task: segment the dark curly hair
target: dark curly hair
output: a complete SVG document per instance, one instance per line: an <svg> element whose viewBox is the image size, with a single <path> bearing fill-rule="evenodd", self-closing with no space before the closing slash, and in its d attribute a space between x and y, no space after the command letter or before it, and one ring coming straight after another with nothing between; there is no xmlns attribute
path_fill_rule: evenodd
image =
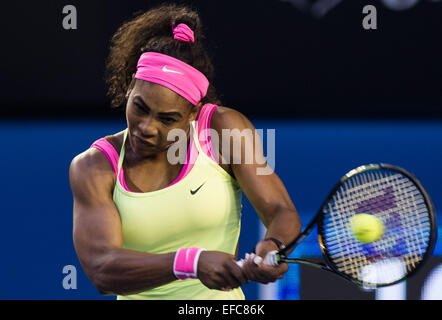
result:
<svg viewBox="0 0 442 320"><path fill-rule="evenodd" d="M112 37L109 56L106 63L106 82L109 86L107 95L111 98L112 107L122 107L126 101L126 93L132 80L132 76L136 71L137 62L141 54L145 52L156 52L168 55L178 59L192 66L204 74L212 84L214 69L212 63L203 44L204 37L202 31L202 26L198 13L186 6L173 4L164 4L136 16L131 20L124 23ZM195 40L194 44L173 39L172 26L185 22L194 32ZM215 88L210 84L206 95L201 102L206 103L220 104Z"/></svg>

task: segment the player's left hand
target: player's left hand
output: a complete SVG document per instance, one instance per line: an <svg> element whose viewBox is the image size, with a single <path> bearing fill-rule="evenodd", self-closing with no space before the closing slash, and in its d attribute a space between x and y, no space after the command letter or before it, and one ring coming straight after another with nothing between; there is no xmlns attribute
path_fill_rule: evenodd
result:
<svg viewBox="0 0 442 320"><path fill-rule="evenodd" d="M288 270L288 267L286 263L282 263L277 266L269 266L264 264L264 258L269 251L279 250L276 244L270 241L260 241L257 245L255 249L256 253L248 256L244 262L243 266L243 270L248 279L249 280L261 283L266 284L270 282L274 282L279 279L282 279L284 275Z"/></svg>

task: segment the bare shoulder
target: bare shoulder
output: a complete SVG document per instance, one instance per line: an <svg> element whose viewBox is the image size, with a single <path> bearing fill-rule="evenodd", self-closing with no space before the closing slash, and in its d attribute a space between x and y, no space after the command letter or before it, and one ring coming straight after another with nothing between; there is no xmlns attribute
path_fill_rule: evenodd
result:
<svg viewBox="0 0 442 320"><path fill-rule="evenodd" d="M69 170L69 175L72 188L78 185L87 181L91 181L99 178L105 180L113 179L114 172L112 167L105 155L99 150L95 148L91 148L76 156L71 162Z"/></svg>
<svg viewBox="0 0 442 320"><path fill-rule="evenodd" d="M82 176L85 175L89 175L95 172L99 172L103 173L110 170L113 171L111 165L107 159L103 152L95 148L91 148L74 157L70 165L70 174Z"/></svg>
<svg viewBox="0 0 442 320"><path fill-rule="evenodd" d="M75 198L80 199L88 198L88 196L93 194L97 195L100 194L109 196L112 192L115 181L115 174L109 161L103 152L95 148L91 148L74 157L70 164L69 171L69 179L72 192ZM118 137L112 136L105 137L114 147L118 147ZM119 147L121 148L121 143Z"/></svg>
<svg viewBox="0 0 442 320"><path fill-rule="evenodd" d="M95 177L97 174L101 177L114 176L114 172L112 166L107 158L104 153L96 148L89 148L89 149L79 154L71 161L70 168L70 174L73 178L86 176L91 177ZM117 153L120 152L123 140L124 131L111 135L106 136L105 138L114 148Z"/></svg>
<svg viewBox="0 0 442 320"><path fill-rule="evenodd" d="M244 115L240 112L234 109L223 106L221 106L214 110L211 121L211 128L219 132L223 129L239 129L239 130L247 128L253 128L253 126L249 119Z"/></svg>

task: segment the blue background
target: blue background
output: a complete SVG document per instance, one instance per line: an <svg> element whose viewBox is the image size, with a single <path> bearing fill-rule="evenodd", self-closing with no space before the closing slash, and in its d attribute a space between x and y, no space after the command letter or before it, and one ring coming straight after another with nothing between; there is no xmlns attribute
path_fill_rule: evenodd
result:
<svg viewBox="0 0 442 320"><path fill-rule="evenodd" d="M101 296L86 277L75 254L72 239L72 198L68 178L69 164L74 157L85 150L97 139L125 128L125 120L104 121L38 120L0 121L0 134L4 139L1 144L2 150L0 160L2 184L0 188L2 220L0 238L2 245L0 272L0 299L116 299ZM426 122L373 120L367 121L306 121L261 120L253 122L257 129L276 129L276 171L286 186L299 212L304 228L331 188L347 171L362 164L384 162L401 166L412 172L420 179L432 198L436 211L442 209L442 122ZM250 204L245 198L243 212L242 231L240 239L240 257L251 249L259 238L259 220ZM62 285L64 276L62 272L64 265L75 265L78 271L77 290L65 290ZM314 234L296 251L296 255L320 255L315 238ZM258 285L249 283L243 288L248 299L258 299ZM285 281L296 281L296 268L292 268ZM438 241L433 255L441 255L442 249ZM293 292L288 298L297 298L297 292Z"/></svg>

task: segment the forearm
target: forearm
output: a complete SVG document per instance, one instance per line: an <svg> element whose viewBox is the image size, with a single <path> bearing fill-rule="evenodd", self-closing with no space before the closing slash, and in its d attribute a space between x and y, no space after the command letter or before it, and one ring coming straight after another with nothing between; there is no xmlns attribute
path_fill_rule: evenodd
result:
<svg viewBox="0 0 442 320"><path fill-rule="evenodd" d="M114 294L123 295L139 293L152 288L163 285L176 280L173 271L173 264L175 253L159 254L149 254L131 250L115 248L117 249L111 249L100 255L95 262L91 263L89 270L91 280L102 295L110 295Z"/></svg>
<svg viewBox="0 0 442 320"><path fill-rule="evenodd" d="M295 208L279 207L281 208L276 209L272 216L271 220L267 227L266 238L274 238L280 241L285 245L289 244L292 241L300 234L301 230L301 223L297 212Z"/></svg>
<svg viewBox="0 0 442 320"><path fill-rule="evenodd" d="M255 252L257 256L253 257L251 262L248 258L243 265L248 279L254 281L265 284L275 281L282 278L284 274L288 271L288 267L286 263L282 263L278 265L273 265L273 263L266 262L265 258L271 252L279 249L277 242L262 240L257 243L255 248ZM301 226L298 215L294 207L283 207L279 206L268 210L265 214L260 215L263 222L267 226L266 238L273 238L279 240L282 244L286 245L295 239L300 232Z"/></svg>

